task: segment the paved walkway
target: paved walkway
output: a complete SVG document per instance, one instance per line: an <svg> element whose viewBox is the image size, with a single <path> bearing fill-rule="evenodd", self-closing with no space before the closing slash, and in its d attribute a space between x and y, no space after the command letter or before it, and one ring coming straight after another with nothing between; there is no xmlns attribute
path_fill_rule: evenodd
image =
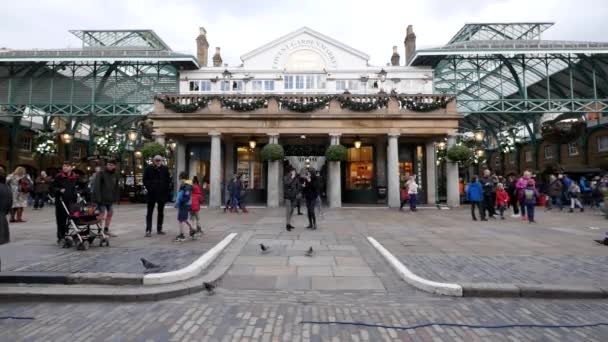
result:
<svg viewBox="0 0 608 342"><path fill-rule="evenodd" d="M254 209L248 214L225 214L220 211L206 209L202 211L205 233L203 239L181 243L171 242L177 231L174 208L166 208L165 236L143 237L144 206L138 205L117 206L113 229L119 236L112 239L110 248L93 246L88 251L64 250L54 244L54 222L52 210L27 211L27 223L11 225L12 243L0 247L3 270L28 271L110 272L143 273L139 258L143 257L163 265L162 271L185 267L231 232L253 231L252 237L224 278L224 287L238 289L351 290L410 291L365 239L366 235L374 237L418 275L439 281L488 282L515 282L589 285L608 285L608 248L592 241L608 232L608 221L596 213L539 212L537 224L529 224L510 217L503 221L471 222L466 209L452 210L425 210L414 213L378 208L327 210L319 221L319 230L313 231L302 228L307 224L305 216L295 216L295 231L286 232L282 219L283 209ZM261 254L259 243L271 246L271 253ZM310 247L314 250L314 257L303 256Z"/></svg>
<svg viewBox="0 0 608 342"><path fill-rule="evenodd" d="M109 249L96 247L84 252L73 250L66 251L54 246L51 212L28 214L29 223L11 226L14 242L0 247L3 259L13 252L17 255L10 263L10 268L37 267L50 269L66 262L56 254L66 253L78 261L94 255L100 261L85 269L131 270L129 251L146 251L153 256L160 251L171 254L174 264L185 263L187 254L199 255L229 232L254 232L251 238L219 285L214 297L203 293L151 303L0 303L0 316L34 317L31 321L0 320L0 340L63 341L68 339L76 341L149 341L474 341L604 341L608 339L608 327L573 329L471 329L431 327L412 331L354 326L301 324L302 320L327 321L353 321L391 325L409 325L436 322L476 324L574 324L604 322L608 316L608 302L604 300L569 300L454 298L431 295L414 289L403 282L365 240L365 236L373 236L417 273L435 280L500 281L592 283L605 281L608 248L592 242L608 231L608 221L591 213L539 213L539 225L530 225L511 218L505 221L470 222L467 210L424 210L414 214L385 209L347 209L326 211L317 231L306 231L304 215L295 218L296 231L284 231L281 209L255 209L249 214L228 214L207 210L202 213L207 231L203 240L178 244L170 243L176 229L172 220L167 224L168 236L143 239L141 226L144 210L142 206L120 206L117 212L116 237ZM259 252L258 243L270 244L271 252L263 255ZM302 255L312 245L316 255L310 258ZM158 259L169 265L173 261L165 254ZM173 217L174 212L168 208L167 217Z"/></svg>

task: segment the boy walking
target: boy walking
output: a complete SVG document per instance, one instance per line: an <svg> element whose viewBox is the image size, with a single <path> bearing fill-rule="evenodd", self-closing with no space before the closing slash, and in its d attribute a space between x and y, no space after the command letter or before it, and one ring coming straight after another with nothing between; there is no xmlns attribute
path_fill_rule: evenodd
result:
<svg viewBox="0 0 608 342"><path fill-rule="evenodd" d="M192 227L188 221L188 217L191 210L192 200L192 186L191 181L187 179L187 176L185 172L181 172L179 176L180 182L180 186L176 201L175 206L178 210L178 214L177 217L179 225L179 235L175 238L174 242L180 242L185 241L184 229L184 225L188 226L189 230L190 237L194 239L196 232Z"/></svg>
<svg viewBox="0 0 608 342"><path fill-rule="evenodd" d="M506 209L508 205L509 201L509 196L502 183L497 184L496 197L496 206L499 210L501 220L504 220L504 212Z"/></svg>
<svg viewBox="0 0 608 342"><path fill-rule="evenodd" d="M475 213L475 207L477 207L480 215L481 221L488 221L485 217L485 213L481 207L481 202L483 198L483 194L481 185L478 180L477 176L473 176L471 181L467 188L466 193L467 199L471 205L471 213L473 221L477 221Z"/></svg>

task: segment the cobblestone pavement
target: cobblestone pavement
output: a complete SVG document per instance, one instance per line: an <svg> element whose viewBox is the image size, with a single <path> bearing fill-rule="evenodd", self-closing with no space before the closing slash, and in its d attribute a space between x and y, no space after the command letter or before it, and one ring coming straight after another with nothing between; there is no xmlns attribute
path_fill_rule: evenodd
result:
<svg viewBox="0 0 608 342"><path fill-rule="evenodd" d="M0 316L34 317L32 321L0 320L0 340L6 341L248 341L493 341L605 341L608 337L608 327L573 329L539 329L523 328L501 329L477 329L434 327L423 328L412 331L357 326L301 324L302 320L325 321L351 321L400 326L437 322L491 325L514 323L527 324L575 324L603 322L608 316L608 301L512 300L456 298L437 297L420 299L369 292L293 291L229 290L219 289L213 297L203 294L152 303L39 303L0 304Z"/></svg>

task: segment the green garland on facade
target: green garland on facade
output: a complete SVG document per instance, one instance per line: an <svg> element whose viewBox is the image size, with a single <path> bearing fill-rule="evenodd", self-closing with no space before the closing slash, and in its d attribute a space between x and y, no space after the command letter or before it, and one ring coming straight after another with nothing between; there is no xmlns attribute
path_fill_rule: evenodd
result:
<svg viewBox="0 0 608 342"><path fill-rule="evenodd" d="M380 108L384 108L388 106L389 98L387 97L381 97L376 99L376 101L364 102L355 101L350 97L338 97L338 101L340 102L342 108L348 109L353 111L362 112L367 112L375 110Z"/></svg>
<svg viewBox="0 0 608 342"><path fill-rule="evenodd" d="M39 156L49 155L53 155L57 153L57 149L56 136L52 131L39 131L34 141L34 153Z"/></svg>
<svg viewBox="0 0 608 342"><path fill-rule="evenodd" d="M414 101L408 98L400 98L399 101L402 107L407 109L411 111L420 112L429 112L440 109L445 109L449 101L445 99L434 100L434 101L429 103L425 102L420 102Z"/></svg>
<svg viewBox="0 0 608 342"><path fill-rule="evenodd" d="M317 110L325 108L330 101L332 97L316 97L311 101L307 101L306 103L293 101L282 99L279 100L282 106L283 107L289 110L302 113L308 112L312 112Z"/></svg>
<svg viewBox="0 0 608 342"><path fill-rule="evenodd" d="M223 108L228 108L240 112L246 112L255 110L268 107L267 106L268 103L266 98L259 99L249 102L243 102L234 100L230 100L226 98L221 98L221 104Z"/></svg>
<svg viewBox="0 0 608 342"><path fill-rule="evenodd" d="M204 99L194 103L182 104L178 102L171 102L166 99L159 99L164 105L165 108L177 113L191 113L195 112L199 109L207 107L208 100Z"/></svg>

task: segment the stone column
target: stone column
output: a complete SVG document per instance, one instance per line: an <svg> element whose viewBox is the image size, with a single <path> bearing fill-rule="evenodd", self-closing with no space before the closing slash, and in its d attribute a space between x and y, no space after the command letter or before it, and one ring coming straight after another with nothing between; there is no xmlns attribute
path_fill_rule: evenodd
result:
<svg viewBox="0 0 608 342"><path fill-rule="evenodd" d="M179 188L180 183L179 176L181 172L187 172L186 165L186 143L182 140L177 140L176 147L174 153L175 157L175 173L174 177L175 187L175 191L174 195L176 195Z"/></svg>
<svg viewBox="0 0 608 342"><path fill-rule="evenodd" d="M157 143L164 146L165 144L165 135L161 133L159 133L154 135L155 141Z"/></svg>
<svg viewBox="0 0 608 342"><path fill-rule="evenodd" d="M398 140L399 134L388 134L387 161L388 196L388 206L392 208L398 208L400 205L400 189L398 159L399 158L398 151Z"/></svg>
<svg viewBox="0 0 608 342"><path fill-rule="evenodd" d="M282 184L279 171L280 164L283 161L268 161L267 178L268 176L267 185L267 207L272 208L279 207L279 189ZM269 133L269 144L278 144L278 133Z"/></svg>
<svg viewBox="0 0 608 342"><path fill-rule="evenodd" d="M213 132L208 134L212 137L211 138L210 183L209 208L219 208L221 204L221 191L222 193L221 184L221 134L218 132Z"/></svg>
<svg viewBox="0 0 608 342"><path fill-rule="evenodd" d="M339 161L329 161L328 168L328 188L329 208L337 208L341 207L341 167ZM337 133L331 133L330 136L330 145L340 145L340 138L341 134Z"/></svg>
<svg viewBox="0 0 608 342"><path fill-rule="evenodd" d="M426 144L426 164L427 192L427 203L431 205L437 203L436 182L436 170L437 168L436 161L435 141L428 141Z"/></svg>
<svg viewBox="0 0 608 342"><path fill-rule="evenodd" d="M459 207L460 203L459 184L458 185L459 175L459 170L457 162L452 162L446 159L446 172L447 194L447 205L450 207ZM456 144L456 136L448 136L448 141L447 146L448 148Z"/></svg>
<svg viewBox="0 0 608 342"><path fill-rule="evenodd" d="M387 150L385 147L386 142L383 136L377 138L374 152L376 155L376 182L377 186L382 187L386 187L387 183L386 166L386 154Z"/></svg>

